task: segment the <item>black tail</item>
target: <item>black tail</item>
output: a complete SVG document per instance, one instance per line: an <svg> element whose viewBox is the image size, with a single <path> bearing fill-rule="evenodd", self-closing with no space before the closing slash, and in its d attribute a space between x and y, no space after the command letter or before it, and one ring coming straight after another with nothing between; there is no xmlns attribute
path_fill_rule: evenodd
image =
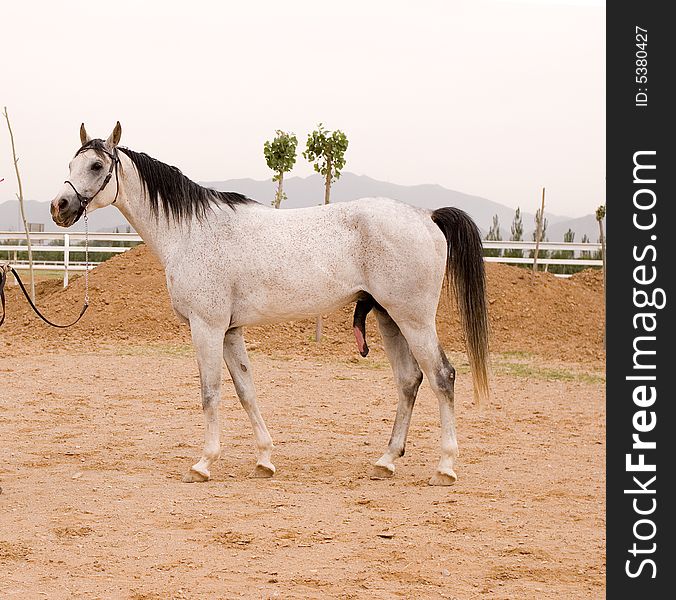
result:
<svg viewBox="0 0 676 600"><path fill-rule="evenodd" d="M466 346L474 383L474 394L477 402L488 398L489 389L488 378L488 345L489 331L486 298L485 274L481 235L476 225L466 212L456 208L446 207L434 211L431 217L445 235L448 249L447 262L447 284L454 289L466 340Z"/></svg>

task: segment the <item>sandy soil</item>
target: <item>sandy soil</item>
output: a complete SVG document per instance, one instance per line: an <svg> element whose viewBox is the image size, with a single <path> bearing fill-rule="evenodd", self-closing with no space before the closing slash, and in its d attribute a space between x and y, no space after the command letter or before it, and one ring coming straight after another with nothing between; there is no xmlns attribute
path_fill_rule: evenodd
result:
<svg viewBox="0 0 676 600"><path fill-rule="evenodd" d="M461 354L453 358L459 370L456 398L461 452L457 485L446 489L426 485L437 461L438 414L429 386L422 387L407 448L393 481L369 480L369 466L385 448L395 410L395 393L388 365L377 355L367 360L252 354L261 407L277 447L273 459L279 471L273 480L247 479L255 461L251 429L228 381L223 392L223 454L207 484L181 484L180 476L200 454L202 426L196 363L188 346L116 340L114 344L56 349L53 343L26 345L24 338L6 338L0 376L0 597L13 598L223 599L228 598L395 598L596 599L604 596L604 397L599 365L582 367L517 353L496 356L492 405L481 409L471 405L471 380Z"/></svg>
<svg viewBox="0 0 676 600"><path fill-rule="evenodd" d="M603 298L599 272L585 272L565 281L540 273L532 284L528 271L504 265L487 264L494 372L492 404L481 409L471 405L471 383L454 306L442 302L437 321L441 340L458 369L457 406L460 459L456 486L438 489L426 485L438 459L438 411L428 386L422 387L407 447L392 481L371 481L367 474L384 449L395 412L396 394L373 319L369 319L370 357L358 358L351 330L351 307L325 316L323 344L313 342L314 321L253 328L247 332L262 410L275 441L277 474L271 481L247 478L255 463L252 431L228 381L223 388L223 455L207 484L182 484L179 479L200 454L202 433L198 375L187 329L172 314L161 268L143 246L101 264L91 275L92 307L75 329L53 330L39 322L13 288L8 290L8 318L0 334L0 598L118 598L135 600L257 598L401 598L594 599L604 596L604 481ZM64 291L57 280L40 283L38 301L50 318L66 322L78 313L85 288L80 276Z"/></svg>

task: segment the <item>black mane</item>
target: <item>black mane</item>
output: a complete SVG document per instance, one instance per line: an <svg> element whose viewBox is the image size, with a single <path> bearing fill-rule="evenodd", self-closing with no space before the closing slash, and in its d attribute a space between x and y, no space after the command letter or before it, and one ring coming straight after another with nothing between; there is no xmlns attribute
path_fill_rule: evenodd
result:
<svg viewBox="0 0 676 600"><path fill-rule="evenodd" d="M149 199L151 210L156 217L162 211L167 219L170 217L176 222L188 221L194 216L201 220L206 217L214 202L224 204L233 209L238 205L255 202L244 195L234 192L223 192L203 187L189 179L176 167L168 165L143 153L139 153L124 147L118 147L118 150L128 156L133 163L144 186L144 193ZM76 155L90 148L100 154L108 151L102 139L94 139L82 146Z"/></svg>

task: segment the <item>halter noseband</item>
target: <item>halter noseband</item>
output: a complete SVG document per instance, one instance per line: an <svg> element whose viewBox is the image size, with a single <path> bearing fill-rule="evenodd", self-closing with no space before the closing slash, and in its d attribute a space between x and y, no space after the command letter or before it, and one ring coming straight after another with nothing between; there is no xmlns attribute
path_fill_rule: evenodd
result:
<svg viewBox="0 0 676 600"><path fill-rule="evenodd" d="M120 161L116 147L111 154L105 150L101 149L98 150L111 157L111 163L107 174L98 190L93 195L88 197L80 194L73 184L68 179L63 182L69 185L75 193L80 205L75 221L79 219L93 199L107 186L112 176L113 170L115 171L116 187L116 193L112 205L116 202L119 192L118 165ZM78 154L84 151L89 148L81 150Z"/></svg>

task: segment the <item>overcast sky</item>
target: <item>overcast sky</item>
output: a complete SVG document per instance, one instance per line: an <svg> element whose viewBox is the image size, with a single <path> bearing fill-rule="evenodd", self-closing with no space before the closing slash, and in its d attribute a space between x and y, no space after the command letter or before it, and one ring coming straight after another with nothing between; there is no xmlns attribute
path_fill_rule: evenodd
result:
<svg viewBox="0 0 676 600"><path fill-rule="evenodd" d="M534 211L543 185L547 187L547 210L572 217L590 213L605 200L605 3L599 0L561 2L489 0L407 2L388 0L321 2L314 0L249 2L116 0L112 2L73 1L41 2L26 0L4 4L0 16L0 106L8 106L17 144L27 199L51 200L67 174L67 164L79 145L78 128L83 120L92 136L107 137L118 118L123 126L122 144L179 167L193 180L270 177L261 149L277 128L296 132L303 147L307 134L318 122L345 131L349 140L346 170L399 184L432 183ZM16 186L4 118L0 130L0 202L14 198ZM300 157L291 175L308 176L312 168Z"/></svg>

